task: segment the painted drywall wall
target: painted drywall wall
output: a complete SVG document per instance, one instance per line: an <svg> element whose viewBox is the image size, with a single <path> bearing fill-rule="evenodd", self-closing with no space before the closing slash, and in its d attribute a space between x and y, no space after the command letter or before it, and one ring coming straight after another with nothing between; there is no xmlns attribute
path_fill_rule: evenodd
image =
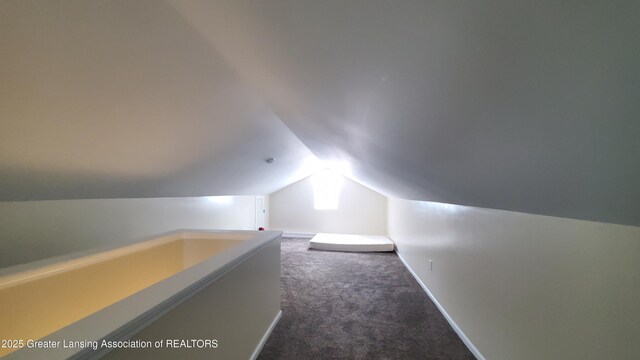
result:
<svg viewBox="0 0 640 360"><path fill-rule="evenodd" d="M180 228L253 230L255 225L255 196L217 196L213 197L130 199L106 199L6 202L0 202L0 268L93 248L115 244L124 244L143 237Z"/></svg>
<svg viewBox="0 0 640 360"><path fill-rule="evenodd" d="M486 359L636 359L640 351L640 344L637 340L640 328L640 227L635 227L429 202L389 199L389 234L396 244L400 254L464 333ZM433 270L429 269L429 259L433 260Z"/></svg>
<svg viewBox="0 0 640 360"><path fill-rule="evenodd" d="M215 348L184 348L172 349L168 348L136 349L118 349L108 354L105 359L129 360L176 359L255 359L270 328L279 317L280 309L280 241L270 244L226 273L219 279L132 337L132 340L154 341L162 339L217 339L219 347Z"/></svg>
<svg viewBox="0 0 640 360"><path fill-rule="evenodd" d="M347 178L340 176L342 180L337 210L317 210L314 205L314 183L321 174L319 173L284 188L270 195L270 228L274 230L281 230L287 233L316 233L321 232L378 235L387 235L387 198L376 192Z"/></svg>

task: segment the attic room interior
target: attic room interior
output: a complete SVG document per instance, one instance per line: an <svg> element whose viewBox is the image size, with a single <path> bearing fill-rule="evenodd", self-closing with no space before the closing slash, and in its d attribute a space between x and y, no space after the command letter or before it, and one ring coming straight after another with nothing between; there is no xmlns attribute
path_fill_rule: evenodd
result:
<svg viewBox="0 0 640 360"><path fill-rule="evenodd" d="M0 11L0 358L13 359L622 359L640 359L640 117L640 2L477 1L279 0L3 0Z"/></svg>

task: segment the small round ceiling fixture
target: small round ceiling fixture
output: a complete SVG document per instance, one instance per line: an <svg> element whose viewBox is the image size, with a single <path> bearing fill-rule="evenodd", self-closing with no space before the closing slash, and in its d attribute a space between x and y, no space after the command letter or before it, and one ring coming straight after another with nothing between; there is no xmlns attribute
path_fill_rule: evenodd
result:
<svg viewBox="0 0 640 360"><path fill-rule="evenodd" d="M275 160L275 158L271 157L268 158L264 161L268 164L272 164Z"/></svg>

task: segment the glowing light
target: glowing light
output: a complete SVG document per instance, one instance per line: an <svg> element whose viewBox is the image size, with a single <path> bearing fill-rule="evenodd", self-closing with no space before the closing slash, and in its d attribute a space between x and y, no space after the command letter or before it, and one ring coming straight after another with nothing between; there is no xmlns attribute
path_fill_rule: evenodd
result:
<svg viewBox="0 0 640 360"><path fill-rule="evenodd" d="M322 170L311 177L314 191L314 208L317 210L333 210L338 209L343 177L339 174L330 170Z"/></svg>
<svg viewBox="0 0 640 360"><path fill-rule="evenodd" d="M203 197L206 201L214 203L221 205L228 205L232 204L234 200L232 196L206 196L204 197Z"/></svg>
<svg viewBox="0 0 640 360"><path fill-rule="evenodd" d="M446 213L453 214L464 212L468 208L466 206L446 203L439 202L425 201L414 201L418 208L423 210L434 211L442 213Z"/></svg>

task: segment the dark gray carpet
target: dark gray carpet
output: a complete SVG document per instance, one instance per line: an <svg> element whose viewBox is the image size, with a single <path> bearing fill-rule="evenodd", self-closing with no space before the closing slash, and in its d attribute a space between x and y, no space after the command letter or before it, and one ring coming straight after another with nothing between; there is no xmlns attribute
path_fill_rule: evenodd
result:
<svg viewBox="0 0 640 360"><path fill-rule="evenodd" d="M308 239L282 239L282 317L259 356L259 360L276 359L475 359L419 285L406 269L395 253L354 253L307 250Z"/></svg>

